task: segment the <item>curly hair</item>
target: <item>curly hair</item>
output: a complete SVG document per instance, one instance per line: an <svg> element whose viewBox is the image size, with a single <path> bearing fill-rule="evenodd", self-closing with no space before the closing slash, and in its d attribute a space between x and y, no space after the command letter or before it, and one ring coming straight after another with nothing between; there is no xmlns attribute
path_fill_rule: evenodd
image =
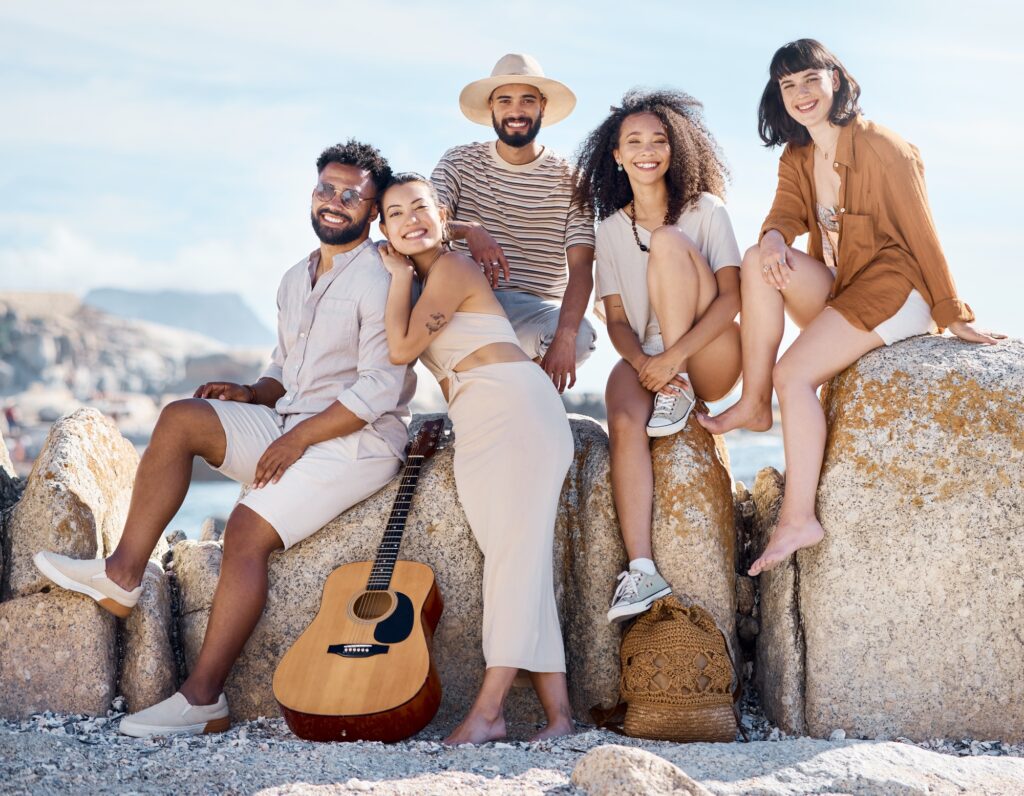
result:
<svg viewBox="0 0 1024 796"><path fill-rule="evenodd" d="M354 139L350 139L345 143L329 147L322 152L316 162L316 166L318 174L330 163L335 163L352 166L370 173L378 195L382 193L392 177L392 171L390 165L377 148L365 143L359 142Z"/></svg>
<svg viewBox="0 0 1024 796"><path fill-rule="evenodd" d="M729 173L719 146L703 120L701 103L687 93L676 90L654 90L632 89L623 96L621 107L611 107L611 113L583 142L577 151L573 201L579 208L593 210L599 220L606 218L633 201L633 192L626 173L618 170L612 152L618 148L621 128L625 119L631 115L649 113L658 117L665 128L670 143L671 159L665 178L669 197L666 218L674 220L704 192L712 193L724 199L726 183Z"/></svg>
<svg viewBox="0 0 1024 796"><path fill-rule="evenodd" d="M769 67L769 79L762 94L758 110L759 132L760 137L767 147L790 143L800 146L810 143L811 139L806 127L791 117L784 104L779 83L782 78L811 69L824 69L838 74L839 86L834 95L829 117L831 123L838 126L845 126L862 111L859 105L860 87L836 56L815 39L800 39L784 45L775 52Z"/></svg>

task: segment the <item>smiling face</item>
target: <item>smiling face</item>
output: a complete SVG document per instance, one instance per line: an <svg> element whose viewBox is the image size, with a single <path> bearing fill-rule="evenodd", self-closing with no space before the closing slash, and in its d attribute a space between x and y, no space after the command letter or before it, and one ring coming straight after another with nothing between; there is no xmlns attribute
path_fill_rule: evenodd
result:
<svg viewBox="0 0 1024 796"><path fill-rule="evenodd" d="M835 94L840 85L838 72L830 69L809 69L796 73L782 76L779 81L780 92L787 113L798 123L808 128L827 122L831 113Z"/></svg>
<svg viewBox="0 0 1024 796"><path fill-rule="evenodd" d="M524 84L511 84L498 87L492 92L489 104L492 115L492 124L500 140L510 146L518 148L526 146L533 142L540 131L546 99L536 87Z"/></svg>
<svg viewBox="0 0 1024 796"><path fill-rule="evenodd" d="M324 201L314 195L312 199L311 220L314 231L321 242L330 245L344 245L367 237L370 223L376 215L376 193L371 173L351 165L335 163L327 163L319 175L319 183L332 185L336 189L330 200ZM340 193L349 188L354 189L362 199L355 208L349 208L342 204Z"/></svg>
<svg viewBox="0 0 1024 796"><path fill-rule="evenodd" d="M658 116L652 113L638 113L625 117L620 128L618 147L612 151L615 160L622 165L630 181L645 184L652 184L664 179L670 165L671 155L671 147L667 130Z"/></svg>
<svg viewBox="0 0 1024 796"><path fill-rule="evenodd" d="M396 185L387 189L382 198L382 213L380 229L397 252L407 256L412 256L435 248L444 242L444 212L438 205L431 187L423 182L415 181Z"/></svg>

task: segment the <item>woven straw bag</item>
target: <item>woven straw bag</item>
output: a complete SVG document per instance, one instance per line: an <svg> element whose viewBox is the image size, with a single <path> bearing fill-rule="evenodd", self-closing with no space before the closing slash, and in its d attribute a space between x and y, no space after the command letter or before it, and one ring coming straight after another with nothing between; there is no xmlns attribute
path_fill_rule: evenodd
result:
<svg viewBox="0 0 1024 796"><path fill-rule="evenodd" d="M738 729L733 697L738 693L738 677L735 673L724 636L709 613L698 605L683 606L677 598L670 595L655 602L649 611L640 617L627 632L621 646L621 699L628 704L623 729L628 736L680 742L732 742Z"/></svg>

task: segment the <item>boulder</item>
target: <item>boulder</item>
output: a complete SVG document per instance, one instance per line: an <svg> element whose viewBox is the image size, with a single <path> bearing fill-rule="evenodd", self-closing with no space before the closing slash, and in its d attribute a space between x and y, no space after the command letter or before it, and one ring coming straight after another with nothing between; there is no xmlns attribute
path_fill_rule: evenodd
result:
<svg viewBox="0 0 1024 796"><path fill-rule="evenodd" d="M31 558L38 550L48 550L79 558L103 557L114 549L122 531L139 457L131 443L122 437L114 423L93 409L81 409L54 424L29 476L23 496L14 509L8 528L10 555L3 592L7 596L22 596L41 591L51 583L33 567Z"/></svg>
<svg viewBox="0 0 1024 796"><path fill-rule="evenodd" d="M11 479L15 478L16 474L13 463L2 432L0 432L0 470Z"/></svg>
<svg viewBox="0 0 1024 796"><path fill-rule="evenodd" d="M788 590L797 640L802 633L804 650L803 711L808 732L826 738L835 728L859 737L972 737L1019 742L1024 736L1024 635L1019 630L1024 608L1024 538L1019 529L1024 508L1024 341L1009 341L989 348L935 336L912 339L868 354L829 384L822 398L828 422L828 436L816 510L827 535L819 545L799 553L782 591ZM797 684L768 658L763 681L773 681L795 705L800 701ZM795 666L801 646L790 644L787 666ZM771 616L787 610L780 602ZM769 610L762 610L767 633Z"/></svg>
<svg viewBox="0 0 1024 796"><path fill-rule="evenodd" d="M0 588L4 580L5 564L4 551L7 546L7 540L8 508L19 499L23 486L18 480L2 432L0 432Z"/></svg>
<svg viewBox="0 0 1024 796"><path fill-rule="evenodd" d="M590 796L711 796L712 792L690 777L681 769L661 757L643 749L610 744L591 749L577 761L571 776L572 784Z"/></svg>
<svg viewBox="0 0 1024 796"><path fill-rule="evenodd" d="M113 700L116 677L116 619L89 598L61 590L50 593L40 593L13 599L0 604L0 717L21 718L46 710L69 713L105 714Z"/></svg>
<svg viewBox="0 0 1024 796"><path fill-rule="evenodd" d="M576 459L567 477L556 527L555 561L556 593L568 649L573 705L581 719L596 703L612 703L617 699L619 630L603 620L606 603L624 554L617 532L607 479L607 439L599 425L588 419L574 418L572 424L576 441ZM450 445L438 452L422 470L403 541L401 557L426 563L433 568L446 605L434 642L434 655L445 689L438 721L449 725L466 711L480 683L484 667L481 646L481 602L482 558L458 502L453 474L453 452ZM397 489L397 480L356 506L289 551L271 556L268 606L225 686L235 718L253 718L279 712L270 687L274 669L287 648L309 624L319 607L323 584L330 572L345 562L373 559ZM181 594L181 636L188 668L193 665L202 643L220 565L220 546L215 542L175 544L173 569ZM515 690L509 700L509 716L512 721L538 721L543 715L531 691Z"/></svg>
<svg viewBox="0 0 1024 796"><path fill-rule="evenodd" d="M591 707L614 705L618 700L620 627L607 624L605 616L616 576L626 563L610 491L607 435L591 419L572 417L576 455L565 482L555 527L554 564L557 600L566 647L570 695L576 717L589 722ZM409 517L401 555L432 566L446 604L434 643L434 652L445 693L437 721L447 727L464 714L478 688L484 667L481 649L481 598L482 558L458 502L453 473L453 450L444 447L424 468ZM735 589L731 564L734 554L731 493L727 468L711 437L702 430L656 446L656 466L672 471L658 475L663 494L656 507L655 542L665 573L716 616L730 639L734 631ZM318 611L323 582L335 567L351 561L372 559L397 490L397 481L351 509L293 549L271 557L269 594L266 611L228 680L226 690L235 718L250 718L278 713L270 685L277 662ZM192 666L200 648L220 566L220 547L215 543L186 542L174 546L174 571L181 593L181 633L187 665ZM536 722L544 716L530 689L513 689L507 712L511 722ZM696 549L705 544L718 551L714 555Z"/></svg>
<svg viewBox="0 0 1024 796"><path fill-rule="evenodd" d="M171 696L177 688L178 674L172 640L171 594L167 575L155 561L150 561L144 574L142 597L123 625L119 693L125 697L128 712L136 712Z"/></svg>
<svg viewBox="0 0 1024 796"><path fill-rule="evenodd" d="M806 731L804 719L804 646L797 590L797 559L792 557L775 568L759 576L760 594L759 599L760 631L757 638L756 655L757 684L766 716L785 733L801 736ZM772 468L765 468L756 475L753 496L755 508L753 527L753 552L755 559L763 551L776 524L784 489L784 477Z"/></svg>
<svg viewBox="0 0 1024 796"><path fill-rule="evenodd" d="M180 647L180 657L185 666L181 674L182 680L194 665L201 647L214 594L219 577L223 546L217 542L199 542L191 540L177 542L171 549L169 571L177 596L177 637ZM242 718L231 701L233 715Z"/></svg>
<svg viewBox="0 0 1024 796"><path fill-rule="evenodd" d="M199 541L221 541L225 525L225 521L221 519L213 517L208 517L203 520L199 534Z"/></svg>
<svg viewBox="0 0 1024 796"><path fill-rule="evenodd" d="M676 594L700 605L712 615L729 642L734 658L737 649L735 637L736 590L736 521L728 456L722 438L713 436L693 420L680 433L654 440L652 447L655 481L655 496L653 518L653 552L659 571L672 586Z"/></svg>

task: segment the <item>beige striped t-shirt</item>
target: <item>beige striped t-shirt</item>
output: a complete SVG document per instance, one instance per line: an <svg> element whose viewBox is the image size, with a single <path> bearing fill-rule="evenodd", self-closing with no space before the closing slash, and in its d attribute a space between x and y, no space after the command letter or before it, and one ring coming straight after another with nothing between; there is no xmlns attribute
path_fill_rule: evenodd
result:
<svg viewBox="0 0 1024 796"><path fill-rule="evenodd" d="M561 300L568 280L566 248L577 245L595 246L594 217L572 205L572 171L568 162L548 148L533 162L523 165L508 164L497 152L495 141L457 146L446 152L432 173L431 180L453 220L480 223L502 247L510 267L510 281L500 280L498 288L524 291L546 299ZM453 243L458 250L469 251L464 240Z"/></svg>

